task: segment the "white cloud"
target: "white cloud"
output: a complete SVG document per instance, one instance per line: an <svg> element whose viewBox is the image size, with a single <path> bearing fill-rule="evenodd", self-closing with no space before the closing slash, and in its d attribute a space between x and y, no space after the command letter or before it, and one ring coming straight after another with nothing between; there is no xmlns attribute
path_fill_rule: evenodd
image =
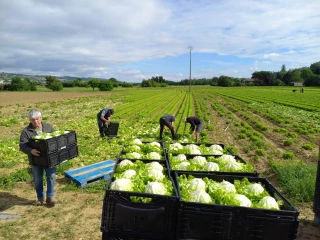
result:
<svg viewBox="0 0 320 240"><path fill-rule="evenodd" d="M188 46L193 46L192 52L198 54L194 60L204 64L194 64L193 75L197 77L211 77L223 74L235 77L239 76L250 77L253 71L264 70L278 71L283 63L289 66L307 66L319 60L320 52L319 31L320 17L318 13L319 0L310 0L307 5L303 0L291 1L287 0L277 1L244 0L240 3L235 0L212 1L208 0L157 0L139 1L123 0L119 1L103 0L93 0L89 2L84 0L13 0L0 2L0 71L42 74L54 73L61 76L66 75L89 77L118 78L124 81L137 81L157 75L178 81L189 77ZM169 55L175 58L162 66L151 65L148 61L166 59ZM200 54L215 54L210 61Z"/></svg>

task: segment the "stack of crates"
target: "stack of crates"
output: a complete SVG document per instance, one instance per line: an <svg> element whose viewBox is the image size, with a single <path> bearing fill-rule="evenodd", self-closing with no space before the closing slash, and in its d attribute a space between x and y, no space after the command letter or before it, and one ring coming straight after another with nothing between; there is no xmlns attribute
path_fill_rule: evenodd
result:
<svg viewBox="0 0 320 240"><path fill-rule="evenodd" d="M32 156L32 164L38 166L47 168L51 168L56 166L66 161L78 156L78 151L76 131L71 130L66 131L66 133L47 139L31 139L30 142L31 147L40 151L40 156Z"/></svg>
<svg viewBox="0 0 320 240"><path fill-rule="evenodd" d="M256 239L267 240L292 240L296 238L299 222L298 216L300 212L265 178L259 178L257 171L249 172L217 172L172 170L171 172L179 193L179 205L176 238L180 240L193 239L243 240L252 240ZM206 178L211 179L217 182L227 181L233 184L235 180L241 180L246 177L251 183L261 183L269 194L278 201L283 203L281 210L275 210L261 209L249 207L232 206L216 204L209 204L190 202L182 200L178 178L183 174L187 176L191 175L196 178ZM247 163L240 156L225 152L224 154L232 155L238 162ZM211 155L193 155L185 154L189 160L195 156L209 157ZM170 166L170 147L167 148L167 158ZM217 144L223 148L225 144ZM204 144L208 146L215 144ZM189 145L187 143L182 145ZM199 146L201 144L194 144Z"/></svg>
<svg viewBox="0 0 320 240"><path fill-rule="evenodd" d="M170 161L170 146L161 142L163 150L163 159L159 160L168 170L168 177L173 183L174 188L176 192L175 196L165 196L161 195L122 191L111 190L110 185L115 177L110 178L104 198L101 224L101 228L103 239L117 239L121 240L132 239L175 239L179 240L196 239L237 240L292 240L296 239L299 222L298 216L300 212L265 178L258 177L257 171L247 172L220 172L198 171L189 171L173 170ZM198 178L207 178L218 182L227 181L233 183L246 177L250 183L261 183L270 196L283 203L280 210L271 210L258 208L189 202L182 199L178 178L182 175L191 176ZM141 203L136 203L130 200L138 196L148 197L153 200L149 204ZM209 157L213 157L210 155L192 154L186 153L187 161L196 156ZM122 150L118 156L117 164L115 165L115 171L118 163L124 160L124 151ZM244 159L237 155L233 155L237 162L246 163ZM155 160L140 159L143 161L153 161ZM232 154L224 151L224 154L232 155ZM216 144L206 144L208 147ZM225 144L218 144L223 148ZM188 145L187 142L182 145Z"/></svg>
<svg viewBox="0 0 320 240"><path fill-rule="evenodd" d="M124 153L123 149L119 155L112 175L107 185L104 197L101 224L102 239L165 239L172 240L176 239L177 218L178 210L178 192L170 175L167 159L158 160L144 159L130 159L131 162L140 161L144 163L157 162L166 170L165 176L172 182L174 192L173 196L137 192L133 192L116 190L112 190L110 187L112 183L115 179L114 175L120 163L125 160L129 160L122 157ZM141 197L150 199L147 203L132 201L136 197ZM163 152L161 156L165 157L165 151L161 142Z"/></svg>

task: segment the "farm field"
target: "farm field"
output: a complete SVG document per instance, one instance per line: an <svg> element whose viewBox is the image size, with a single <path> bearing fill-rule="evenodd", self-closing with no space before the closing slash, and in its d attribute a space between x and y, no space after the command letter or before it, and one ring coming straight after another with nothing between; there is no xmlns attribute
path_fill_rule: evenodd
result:
<svg viewBox="0 0 320 240"><path fill-rule="evenodd" d="M17 93L0 92L0 211L15 212L24 217L20 219L0 220L0 239L101 239L100 226L104 189L106 182L102 181L82 189L66 181L63 176L64 171L109 159L115 159L125 143L135 138L139 138L146 142L159 141L159 116L170 113L176 116L175 128L181 139L195 140L189 134L189 125L184 124L183 119L188 116L195 115L204 120L205 124L201 137L201 143L222 143L255 167L261 177L267 177L300 212L300 221L297 240L320 239L320 228L313 225L313 203L316 172L319 152L320 126L320 88L305 88L304 93L292 92L293 87L257 87L221 88L205 86L201 87L192 86L190 94L189 87L173 87L153 89L116 89L111 92L94 92L89 90L85 92L29 92ZM35 205L36 197L28 171L27 156L18 150L18 143L21 130L28 124L27 113L34 108L41 110L45 121L50 123L58 130L75 130L78 138L79 156L58 166L57 173L56 196L59 202L53 209ZM116 113L110 119L120 123L119 134L120 138L107 141L100 138L96 124L96 115L103 107L113 107ZM166 132L168 138L170 132Z"/></svg>

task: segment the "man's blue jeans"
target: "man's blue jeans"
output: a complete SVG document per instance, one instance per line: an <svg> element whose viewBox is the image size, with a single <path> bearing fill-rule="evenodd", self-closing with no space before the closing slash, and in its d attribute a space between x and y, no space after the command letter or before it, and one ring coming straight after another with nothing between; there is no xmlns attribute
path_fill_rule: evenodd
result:
<svg viewBox="0 0 320 240"><path fill-rule="evenodd" d="M38 199L42 199L44 198L43 185L43 177L44 171L46 172L47 186L47 191L46 195L47 199L49 196L50 198L54 197L54 188L56 177L56 167L50 168L45 168L37 166L33 166L32 164L32 170L34 182L34 184L36 191Z"/></svg>

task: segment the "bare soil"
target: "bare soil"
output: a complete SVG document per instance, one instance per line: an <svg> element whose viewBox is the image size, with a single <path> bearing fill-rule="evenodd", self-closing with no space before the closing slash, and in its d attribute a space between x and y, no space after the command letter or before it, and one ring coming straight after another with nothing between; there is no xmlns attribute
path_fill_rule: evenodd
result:
<svg viewBox="0 0 320 240"><path fill-rule="evenodd" d="M75 239L79 240L92 239L101 239L100 225L102 212L103 194L99 193L88 193L84 190L81 192L65 192L61 190L65 185L64 176L57 176L56 193L59 202L55 207L51 208L44 205L38 207L35 200L35 192L32 185L28 183L19 183L14 189L6 191L0 189L0 207L6 212L16 213L23 218L17 219L0 220L0 235L0 239L9 239L5 236L11 235L14 232L15 239L47 239L48 233L56 237L53 239ZM0 106L4 106L20 104L27 104L48 101L57 101L88 96L99 96L107 93L100 92L66 93L53 92L47 93L12 93L0 92ZM297 240L313 240L320 239L320 227L314 225L314 215L311 203L296 206L300 213L299 217L300 221L297 237ZM238 149L242 149L232 135L232 126L231 124L225 132L227 125L224 120L214 115L212 119L215 129L214 133L210 137L214 143L224 143L232 145ZM267 172L269 168L267 161L260 161L255 162L255 167L258 172ZM239 153L244 159L251 157L244 152ZM5 136L0 134L0 139ZM268 139L272 142L276 139Z"/></svg>

